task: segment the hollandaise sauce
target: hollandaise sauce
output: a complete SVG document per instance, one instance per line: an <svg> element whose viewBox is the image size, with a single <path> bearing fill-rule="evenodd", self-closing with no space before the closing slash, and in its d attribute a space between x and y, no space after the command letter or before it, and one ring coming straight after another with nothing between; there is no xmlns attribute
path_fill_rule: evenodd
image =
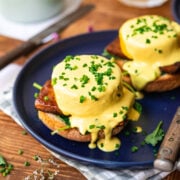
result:
<svg viewBox="0 0 180 180"><path fill-rule="evenodd" d="M134 94L122 86L121 77L121 71L120 69L113 60L109 60L101 56L93 55L81 55L79 56L68 56L61 62L54 67L51 79L55 95L56 101L59 107L65 115L69 116L70 122L71 127L75 127L79 129L80 133L83 135L87 133L91 133L91 141L89 145L90 148L94 148L98 145L99 148L104 151L111 151L115 150L119 148L121 143L119 139L115 137L112 137L112 130L126 119L131 109L134 102ZM103 132L104 138L99 140L99 132Z"/></svg>
<svg viewBox="0 0 180 180"><path fill-rule="evenodd" d="M173 21L171 21L163 17L155 15L146 15L126 21L119 30L120 45L123 52L127 57L131 59L131 61L128 61L124 64L123 69L128 72L131 78L133 84L136 89L141 90L147 83L152 81L161 76L161 72L159 68L160 66L164 66L173 64L180 61L180 25Z"/></svg>

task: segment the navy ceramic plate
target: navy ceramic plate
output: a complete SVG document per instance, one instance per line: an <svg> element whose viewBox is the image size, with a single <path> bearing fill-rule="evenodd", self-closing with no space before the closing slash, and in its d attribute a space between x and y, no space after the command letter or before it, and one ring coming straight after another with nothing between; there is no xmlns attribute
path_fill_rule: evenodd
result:
<svg viewBox="0 0 180 180"><path fill-rule="evenodd" d="M132 167L134 168L149 167L153 165L154 155L154 151L157 151L158 147L154 148L149 145L141 145L145 136L143 132L138 134L133 133L133 128L137 126L141 126L145 132L149 133L152 132L160 121L163 120L163 129L167 130L173 116L180 101L180 88L170 92L146 94L144 99L140 101L143 107L143 112L139 122L130 122L119 136L122 142L122 147L118 150L110 153L106 153L96 149L92 150L88 148L88 143L80 143L67 140L57 135L51 135L51 131L43 125L37 116L37 113L34 107L34 93L38 91L32 86L33 82L36 82L42 85L46 80L50 78L53 66L63 59L67 55L94 54L102 55L105 46L117 36L117 31L105 31L103 32L98 32L86 34L74 37L58 42L43 50L30 59L19 74L15 84L13 93L14 105L21 122L27 131L36 139L47 148L56 153L62 155L75 159L83 163L108 168L121 168ZM139 148L137 152L131 152L131 146L138 146Z"/></svg>
<svg viewBox="0 0 180 180"><path fill-rule="evenodd" d="M172 3L172 12L175 19L179 24L180 22L180 1L178 0L173 0Z"/></svg>

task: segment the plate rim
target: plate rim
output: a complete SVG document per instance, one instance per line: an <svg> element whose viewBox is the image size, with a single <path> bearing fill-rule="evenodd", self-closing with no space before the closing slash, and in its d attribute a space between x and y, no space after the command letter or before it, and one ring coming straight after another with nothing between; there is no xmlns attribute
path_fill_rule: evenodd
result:
<svg viewBox="0 0 180 180"><path fill-rule="evenodd" d="M175 20L176 21L179 23L180 23L180 9L179 9L179 13L177 12L178 10L177 9L179 4L179 8L180 8L180 1L176 0L172 0L171 7L172 13Z"/></svg>

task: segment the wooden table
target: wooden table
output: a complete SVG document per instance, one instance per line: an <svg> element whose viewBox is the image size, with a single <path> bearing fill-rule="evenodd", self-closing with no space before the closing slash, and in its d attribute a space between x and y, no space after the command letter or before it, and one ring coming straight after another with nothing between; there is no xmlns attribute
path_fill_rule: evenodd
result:
<svg viewBox="0 0 180 180"><path fill-rule="evenodd" d="M13 180L18 179L22 179L27 176L32 174L33 171L37 169L42 168L42 164L37 162L38 161L33 160L33 156L37 154L42 158L46 160L53 157L42 145L29 134L25 135L21 132L24 130L11 119L11 118L1 111L0 112L0 154L4 156L8 162L14 165L14 170L5 179L9 179ZM95 8L91 12L80 19L73 23L60 34L61 39L87 32L90 27L95 31L110 29L118 29L122 22L129 18L145 14L157 14L168 17L173 19L171 10L170 1L166 3L162 6L157 8L147 9L141 9L129 7L121 4L116 0L105 0L101 1L93 0L84 0L83 4L91 3L95 5ZM56 179L75 179L82 180L86 178L75 169L69 166L63 162L55 158L55 161L60 164L60 172L56 177ZM6 53L10 50L16 47L22 43L21 41L2 36L0 36L0 56ZM180 172L176 171L164 179L169 180L174 180L180 178ZM30 55L25 57L21 57L15 62L22 65L28 58ZM58 168L52 165L46 164L47 168L52 171ZM31 165L26 167L23 162L29 161ZM21 148L23 150L23 154L20 155L18 152ZM3 178L0 174L0 179L4 179Z"/></svg>

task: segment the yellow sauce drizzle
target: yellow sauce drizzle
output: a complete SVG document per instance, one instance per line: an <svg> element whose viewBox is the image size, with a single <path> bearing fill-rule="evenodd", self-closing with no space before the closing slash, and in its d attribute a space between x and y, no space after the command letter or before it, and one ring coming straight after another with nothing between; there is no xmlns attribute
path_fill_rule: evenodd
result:
<svg viewBox="0 0 180 180"><path fill-rule="evenodd" d="M121 123L129 116L133 119L139 118L135 112L132 108L133 102L134 104L135 95L127 89L123 87L121 82L122 78L121 70L114 62L107 59L103 57L94 55L80 55L82 56L67 57L60 63L54 68L52 75L53 87L55 93L56 101L58 105L65 115L69 115L71 127L75 127L79 129L80 133L83 135L87 133L87 132L91 133L91 141L88 148L95 148L97 144L99 149L109 152L118 149L120 146L120 139L111 136L112 129ZM104 139L98 140L98 134L100 130L104 132ZM130 114L127 112L131 112Z"/></svg>

